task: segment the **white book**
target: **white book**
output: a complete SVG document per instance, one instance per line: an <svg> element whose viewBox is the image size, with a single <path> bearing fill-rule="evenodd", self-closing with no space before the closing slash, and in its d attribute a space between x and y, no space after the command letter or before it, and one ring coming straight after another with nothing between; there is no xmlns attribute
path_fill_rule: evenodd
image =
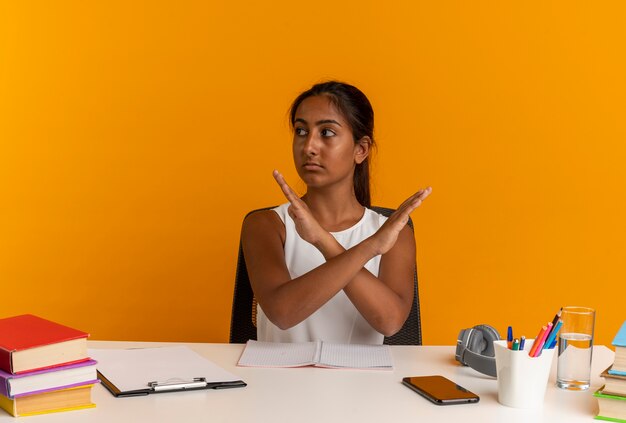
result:
<svg viewBox="0 0 626 423"><path fill-rule="evenodd" d="M19 374L10 374L0 370L0 394L11 399L18 397L42 393L53 390L64 389L83 385L99 383L96 373L96 361L92 360L88 360L82 362Z"/></svg>
<svg viewBox="0 0 626 423"><path fill-rule="evenodd" d="M393 370L393 363L389 347L385 345L340 344L321 342L289 343L265 342L249 340L237 365L247 367L294 367L313 366L331 368Z"/></svg>

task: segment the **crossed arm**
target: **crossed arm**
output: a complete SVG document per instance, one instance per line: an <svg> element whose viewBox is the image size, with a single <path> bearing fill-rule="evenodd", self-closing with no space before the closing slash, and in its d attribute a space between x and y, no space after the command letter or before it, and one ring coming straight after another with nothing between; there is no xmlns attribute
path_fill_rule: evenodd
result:
<svg viewBox="0 0 626 423"><path fill-rule="evenodd" d="M273 175L290 204L287 212L294 221L298 235L318 249L326 260L323 264L303 275L292 280L286 265L284 254L285 227L276 213L271 210L252 214L243 222L242 241L251 284L257 300L270 320L281 329L293 327L307 318L342 289L357 309L374 329L386 336L396 333L407 318L413 298L413 278L415 259L415 245L413 233L407 225L409 215L430 193L430 188L419 191L401 204L376 233L348 250L344 249L329 232L323 229L313 216L307 206L293 191L276 170ZM378 278L371 274L363 266L376 255L382 255Z"/></svg>

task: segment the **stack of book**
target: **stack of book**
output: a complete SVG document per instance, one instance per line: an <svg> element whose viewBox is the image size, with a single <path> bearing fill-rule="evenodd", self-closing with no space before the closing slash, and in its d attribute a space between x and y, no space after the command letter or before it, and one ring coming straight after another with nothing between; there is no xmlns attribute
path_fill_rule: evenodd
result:
<svg viewBox="0 0 626 423"><path fill-rule="evenodd" d="M605 379L605 385L593 395L598 398L599 412L595 419L602 420L626 423L626 322L624 322L612 343L615 347L615 356L614 363L600 375Z"/></svg>
<svg viewBox="0 0 626 423"><path fill-rule="evenodd" d="M0 407L14 416L21 416L96 407L91 400L91 388L97 381L96 362L88 357L86 340L89 334L33 315L22 315L0 319Z"/></svg>

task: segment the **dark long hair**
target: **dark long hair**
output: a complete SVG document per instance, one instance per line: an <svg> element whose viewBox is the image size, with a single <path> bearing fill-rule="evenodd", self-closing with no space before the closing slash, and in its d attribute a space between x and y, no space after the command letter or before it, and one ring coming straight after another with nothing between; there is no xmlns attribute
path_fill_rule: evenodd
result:
<svg viewBox="0 0 626 423"><path fill-rule="evenodd" d="M352 130L355 143L367 136L371 140L370 153L374 145L374 114L373 109L367 97L360 90L353 86L342 82L330 81L317 84L301 94L293 101L290 110L290 123L293 129L297 108L306 99L313 96L326 95L347 121ZM370 184L370 163L369 156L361 163L356 165L353 180L354 189L357 200L364 207L371 207Z"/></svg>

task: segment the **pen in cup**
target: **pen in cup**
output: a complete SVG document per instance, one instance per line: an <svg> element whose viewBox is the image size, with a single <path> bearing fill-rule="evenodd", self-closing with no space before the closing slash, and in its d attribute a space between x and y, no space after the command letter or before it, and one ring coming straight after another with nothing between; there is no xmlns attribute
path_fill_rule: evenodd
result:
<svg viewBox="0 0 626 423"><path fill-rule="evenodd" d="M553 348L554 341L556 340L556 337L563 323L563 321L559 319L555 326L553 327L544 344L544 349L549 349Z"/></svg>
<svg viewBox="0 0 626 423"><path fill-rule="evenodd" d="M512 350L514 351L518 351L520 346L520 342L518 338L515 338L512 345Z"/></svg>
<svg viewBox="0 0 626 423"><path fill-rule="evenodd" d="M537 349L542 338L543 337L544 337L547 330L547 326L542 326L542 327L535 339L531 348L529 352L529 357L534 357Z"/></svg>
<svg viewBox="0 0 626 423"><path fill-rule="evenodd" d="M558 311L553 319L552 323L553 327L556 326L557 323L560 319L562 312L562 308L563 310L562 306L559 311Z"/></svg>
<svg viewBox="0 0 626 423"><path fill-rule="evenodd" d="M537 357L542 354L541 353L543 349L543 346L545 342L547 337L551 331L553 326L551 322L546 326L546 329L540 339L536 340L537 346L535 350L534 355L531 356L533 357ZM535 345L532 346L535 347Z"/></svg>
<svg viewBox="0 0 626 423"><path fill-rule="evenodd" d="M554 349L556 347L558 340L559 339L555 338L552 343L548 348L550 349Z"/></svg>

